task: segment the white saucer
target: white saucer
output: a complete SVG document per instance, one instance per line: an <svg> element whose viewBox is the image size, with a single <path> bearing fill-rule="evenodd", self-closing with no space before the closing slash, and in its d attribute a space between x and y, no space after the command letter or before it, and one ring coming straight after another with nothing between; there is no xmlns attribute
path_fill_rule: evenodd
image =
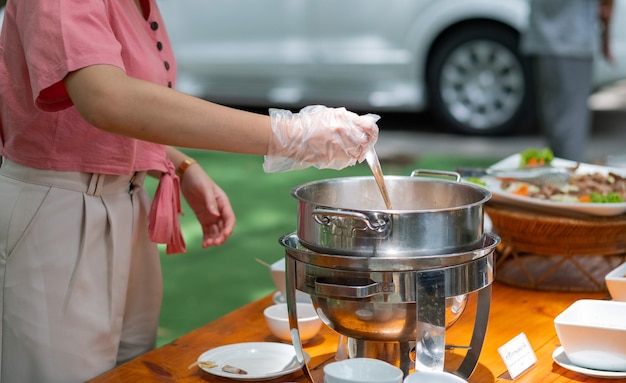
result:
<svg viewBox="0 0 626 383"><path fill-rule="evenodd" d="M554 350L552 355L553 359L558 365L571 371L577 372L585 375L598 378L615 379L626 378L626 371L607 371L591 369L574 365L568 358L564 351L563 347L561 346Z"/></svg>
<svg viewBox="0 0 626 383"><path fill-rule="evenodd" d="M198 361L212 361L219 366L212 368L200 368L213 375L242 381L251 380L255 381L264 380L269 380L292 373L301 369L301 367L297 361L295 349L292 344L288 344L269 342L249 342L222 346L206 351L198 357ZM240 374L230 373L222 371L222 367L226 365L233 366L246 371L248 374ZM305 351L304 356L307 362L311 359Z"/></svg>

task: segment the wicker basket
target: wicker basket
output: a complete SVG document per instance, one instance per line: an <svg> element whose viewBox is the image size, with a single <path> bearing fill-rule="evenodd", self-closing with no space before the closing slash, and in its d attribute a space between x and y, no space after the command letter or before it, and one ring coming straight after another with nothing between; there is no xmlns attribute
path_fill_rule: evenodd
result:
<svg viewBox="0 0 626 383"><path fill-rule="evenodd" d="M493 223L493 231L501 237L501 243L496 252L496 280L521 287L544 290L577 291L606 291L604 278L607 273L624 261L626 253L626 215L607 217L583 216L578 217L560 216L547 213L523 210L519 208L490 202L485 207L485 211Z"/></svg>

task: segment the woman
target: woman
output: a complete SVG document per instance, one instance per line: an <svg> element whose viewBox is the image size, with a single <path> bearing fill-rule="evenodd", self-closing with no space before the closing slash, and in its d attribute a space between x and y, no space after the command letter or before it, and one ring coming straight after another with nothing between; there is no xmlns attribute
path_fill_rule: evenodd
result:
<svg viewBox="0 0 626 383"><path fill-rule="evenodd" d="M173 146L265 155L264 169L269 172L312 167L341 169L364 159L365 151L375 143L378 132L375 116L359 116L345 110L312 105L295 114L282 110L270 110L270 116L243 112L211 103L175 91L175 65L173 53L155 0L8 0L0 41L0 112L2 116L0 140L3 163L0 169L0 268L1 353L0 378L1 382L77 382L89 379L154 347L162 292L159 258L155 242L166 243L168 254L185 251L176 215L180 212L179 188L203 228L203 247L223 244L233 231L235 218L226 194L194 162ZM152 204L142 186L147 173L161 179Z"/></svg>

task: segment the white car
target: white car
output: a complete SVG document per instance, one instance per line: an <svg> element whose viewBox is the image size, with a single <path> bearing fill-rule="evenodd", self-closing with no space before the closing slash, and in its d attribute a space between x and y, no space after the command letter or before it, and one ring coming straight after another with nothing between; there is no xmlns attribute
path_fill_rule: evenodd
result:
<svg viewBox="0 0 626 383"><path fill-rule="evenodd" d="M528 8L527 0L184 0L158 0L171 36L179 67L178 89L221 103L255 106L278 105L296 108L313 102L367 111L431 111L441 120L442 126L452 131L473 134L513 133L532 126L533 117L529 87L531 83L527 61L518 53L518 38L526 23ZM618 63L611 67L603 59L597 60L596 86L626 77L626 29L624 0L616 0L613 27L613 50Z"/></svg>

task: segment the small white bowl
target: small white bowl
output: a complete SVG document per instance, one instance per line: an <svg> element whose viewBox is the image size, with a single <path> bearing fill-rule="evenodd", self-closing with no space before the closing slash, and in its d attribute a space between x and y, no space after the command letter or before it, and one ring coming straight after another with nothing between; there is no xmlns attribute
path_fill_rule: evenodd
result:
<svg viewBox="0 0 626 383"><path fill-rule="evenodd" d="M555 327L557 334L565 353L570 361L577 366L599 370L612 371L626 371L626 302L583 299L575 302L558 315L554 320Z"/></svg>
<svg viewBox="0 0 626 383"><path fill-rule="evenodd" d="M271 264L269 270L270 268L270 274L273 281L278 291L284 296L286 292L286 277L285 264L285 260L286 259L282 258L277 261Z"/></svg>
<svg viewBox="0 0 626 383"><path fill-rule="evenodd" d="M272 334L281 340L291 342L292 340L288 315L288 307L286 303L281 303L266 307L264 311L264 316L267 324ZM315 310L313 304L309 303L298 302L296 309L298 317L298 329L301 343L305 343L315 336L321 328L322 322Z"/></svg>
<svg viewBox="0 0 626 383"><path fill-rule="evenodd" d="M626 302L626 262L621 264L621 265L614 269L605 276L605 282L612 299L618 301L622 301Z"/></svg>
<svg viewBox="0 0 626 383"><path fill-rule="evenodd" d="M275 286L278 291L273 297L274 303L278 304L281 303L286 303L286 281L285 260L286 259L282 258L270 265L270 274ZM311 299L310 295L301 291L297 290L295 291L296 301L299 302L311 303Z"/></svg>
<svg viewBox="0 0 626 383"><path fill-rule="evenodd" d="M327 364L324 368L324 383L402 383L404 377L402 370L384 361L371 358L352 358Z"/></svg>
<svg viewBox="0 0 626 383"><path fill-rule="evenodd" d="M402 383L467 383L467 381L460 377L451 373L443 371L415 371L414 373L408 374Z"/></svg>

